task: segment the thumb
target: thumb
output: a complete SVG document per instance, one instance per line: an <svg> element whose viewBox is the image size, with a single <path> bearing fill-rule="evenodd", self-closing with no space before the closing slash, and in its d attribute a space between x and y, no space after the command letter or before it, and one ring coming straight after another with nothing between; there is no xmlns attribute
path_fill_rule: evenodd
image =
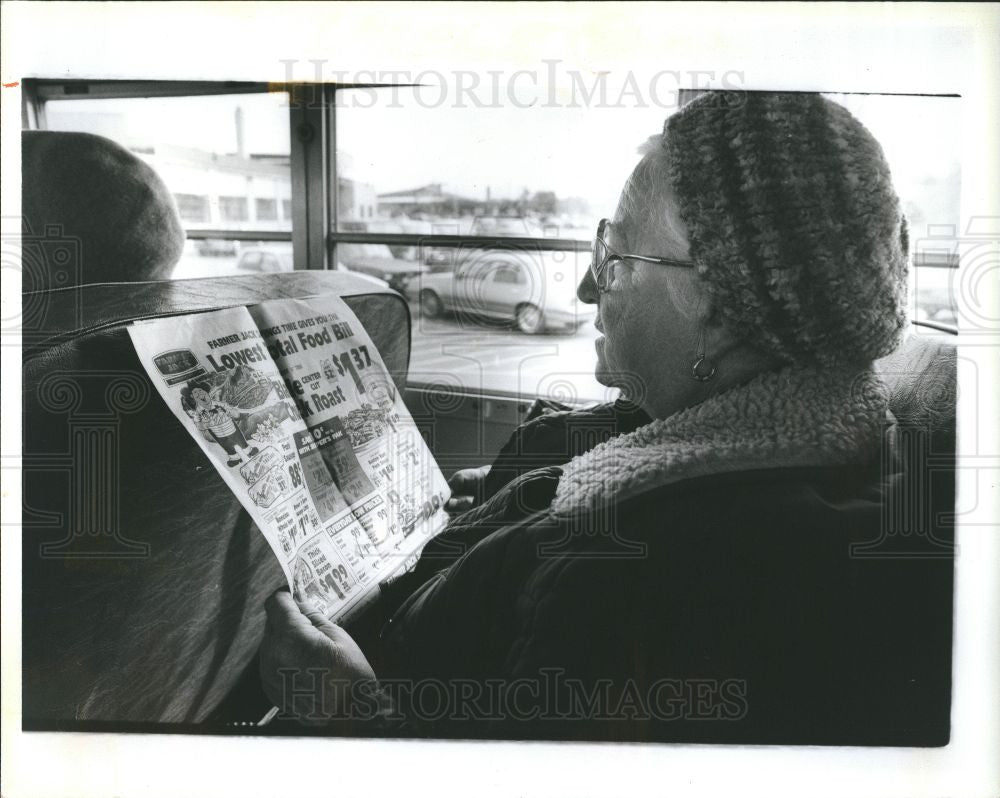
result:
<svg viewBox="0 0 1000 798"><path fill-rule="evenodd" d="M266 625L272 632L302 633L315 628L329 637L337 633L330 630L338 628L309 600L297 601L287 588L280 588L265 601Z"/></svg>
<svg viewBox="0 0 1000 798"><path fill-rule="evenodd" d="M287 588L280 588L267 598L264 605L267 621L276 625L287 625L289 621L301 615L300 611Z"/></svg>
<svg viewBox="0 0 1000 798"><path fill-rule="evenodd" d="M313 626L327 633L335 626L317 607L313 602L307 600L298 606L300 610Z"/></svg>

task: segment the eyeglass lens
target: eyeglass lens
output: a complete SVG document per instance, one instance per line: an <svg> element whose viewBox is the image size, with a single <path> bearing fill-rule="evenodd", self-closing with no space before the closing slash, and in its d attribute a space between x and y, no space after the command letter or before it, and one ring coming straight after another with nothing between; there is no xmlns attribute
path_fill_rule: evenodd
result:
<svg viewBox="0 0 1000 798"><path fill-rule="evenodd" d="M606 233L607 220L602 220L598 227L597 233L595 241L591 266L591 270L593 278L599 289L603 290L608 265L606 261L610 252L604 240Z"/></svg>

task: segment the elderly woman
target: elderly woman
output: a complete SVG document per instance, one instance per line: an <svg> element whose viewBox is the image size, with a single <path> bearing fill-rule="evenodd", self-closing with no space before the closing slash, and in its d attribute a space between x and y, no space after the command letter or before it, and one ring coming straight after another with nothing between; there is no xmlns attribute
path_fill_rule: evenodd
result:
<svg viewBox="0 0 1000 798"><path fill-rule="evenodd" d="M935 742L927 728L947 722L948 702L927 686L929 669L916 620L932 572L900 563L853 558L851 544L878 538L884 502L880 455L887 428L887 398L871 362L895 349L905 323L906 229L882 151L868 131L843 108L817 94L741 93L704 94L667 120L662 135L649 139L612 220L600 222L590 271L577 294L598 307L597 377L625 392L625 401L591 411L547 415L522 427L488 476L481 505L459 516L425 551L417 569L384 591L387 622L379 637L360 641L281 592L270 600L261 664L267 694L290 714L348 731L522 738L834 743ZM569 431L604 421L604 441L586 451Z"/></svg>

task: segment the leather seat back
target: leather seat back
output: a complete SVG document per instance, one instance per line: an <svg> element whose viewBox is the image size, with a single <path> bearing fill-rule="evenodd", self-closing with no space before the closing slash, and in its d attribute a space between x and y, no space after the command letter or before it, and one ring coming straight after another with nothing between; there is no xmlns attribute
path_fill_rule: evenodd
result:
<svg viewBox="0 0 1000 798"><path fill-rule="evenodd" d="M400 295L345 272L299 272L218 279L91 285L24 294L23 419L23 712L26 728L50 727L65 720L201 722L229 691L257 650L263 629L263 599L283 583L283 575L267 543L192 438L162 401L135 355L125 327L134 320L258 303L272 298L341 295L365 326L402 390L409 359L409 310Z"/></svg>

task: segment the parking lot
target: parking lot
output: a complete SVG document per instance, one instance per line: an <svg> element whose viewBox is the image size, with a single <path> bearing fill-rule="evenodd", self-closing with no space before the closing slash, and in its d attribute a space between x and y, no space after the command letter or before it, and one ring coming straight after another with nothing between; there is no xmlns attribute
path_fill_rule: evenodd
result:
<svg viewBox="0 0 1000 798"><path fill-rule="evenodd" d="M567 402L607 401L618 393L601 385L592 376L596 360L594 341L600 335L591 323L584 324L577 332L553 332L536 335L526 335L501 322L482 319L472 319L449 314L433 319L421 318L418 306L411 302L412 326L412 350L409 377L411 383L433 383L466 388L476 392L512 395L543 396Z"/></svg>

